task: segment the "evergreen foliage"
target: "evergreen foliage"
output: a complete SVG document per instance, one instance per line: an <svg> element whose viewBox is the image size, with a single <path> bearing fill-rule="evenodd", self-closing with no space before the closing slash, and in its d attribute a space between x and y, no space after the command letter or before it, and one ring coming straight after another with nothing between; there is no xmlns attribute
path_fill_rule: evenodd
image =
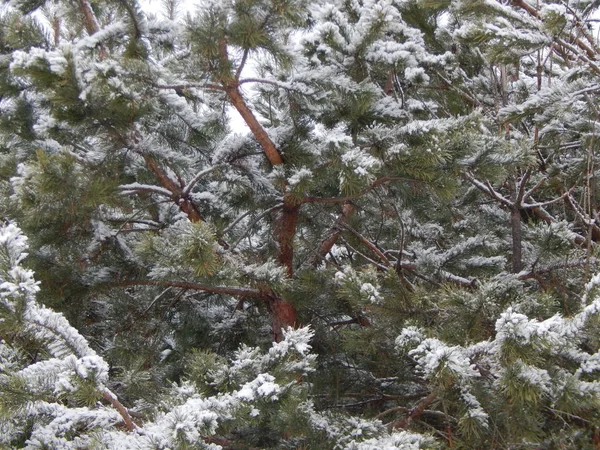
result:
<svg viewBox="0 0 600 450"><path fill-rule="evenodd" d="M0 8L0 211L5 224L0 231L0 446L7 448L292 448L296 449L561 448L594 449L600 445L600 347L597 179L600 71L595 2L464 0L203 0L187 11L174 0L155 13L145 12L135 0L11 1Z"/></svg>

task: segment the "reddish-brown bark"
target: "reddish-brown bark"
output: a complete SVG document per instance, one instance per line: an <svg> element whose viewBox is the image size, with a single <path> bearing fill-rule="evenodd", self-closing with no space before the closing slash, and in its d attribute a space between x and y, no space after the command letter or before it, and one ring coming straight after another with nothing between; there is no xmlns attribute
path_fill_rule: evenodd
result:
<svg viewBox="0 0 600 450"><path fill-rule="evenodd" d="M300 205L294 202L289 198L284 198L284 204L282 208L281 213L277 220L275 232L276 237L279 247L279 261L287 270L289 276L293 276L293 257L294 253L293 240L296 232L298 217L300 209Z"/></svg>
<svg viewBox="0 0 600 450"><path fill-rule="evenodd" d="M268 135L253 113L247 105L240 92L237 82L233 82L228 86L226 88L226 93L231 103L240 114L261 146L267 158L272 165L279 165L283 164L283 159L277 148Z"/></svg>
<svg viewBox="0 0 600 450"><path fill-rule="evenodd" d="M347 220L356 210L355 206L352 203L348 202L343 205L341 214L336 221L330 232L328 237L322 241L320 246L313 258L311 260L311 265L316 266L327 254L333 247L338 240L343 230L343 226Z"/></svg>
<svg viewBox="0 0 600 450"><path fill-rule="evenodd" d="M111 404L118 412L121 416L127 430L132 431L136 430L138 427L133 421L129 413L129 412L113 393L106 388L102 393L104 399L111 403Z"/></svg>
<svg viewBox="0 0 600 450"><path fill-rule="evenodd" d="M240 114L250 129L253 135L258 142L270 163L275 166L285 163L280 152L252 111L248 106L239 89L239 69L235 77L231 74L222 75L220 80L231 103ZM289 276L293 276L293 259L294 253L293 242L296 231L299 213L301 205L293 200L290 196L284 195L284 206L274 225L274 236L277 241L279 249L278 261L286 268ZM272 323L273 335L276 341L283 339L282 330L289 326L297 326L296 310L291 304L279 298L273 297L270 302L269 307ZM225 67L229 62L226 39L220 38L219 45L222 66Z"/></svg>
<svg viewBox="0 0 600 450"><path fill-rule="evenodd" d="M277 342L283 341L283 330L289 327L297 326L297 315L294 306L290 303L280 298L272 297L269 302L269 308L271 315L273 339Z"/></svg>
<svg viewBox="0 0 600 450"><path fill-rule="evenodd" d="M183 191L182 187L168 176L168 175L152 156L145 154L144 159L148 168L155 174L162 187L168 190L172 193L172 199L178 206L182 212L186 214L190 221L194 223L204 221L197 207Z"/></svg>

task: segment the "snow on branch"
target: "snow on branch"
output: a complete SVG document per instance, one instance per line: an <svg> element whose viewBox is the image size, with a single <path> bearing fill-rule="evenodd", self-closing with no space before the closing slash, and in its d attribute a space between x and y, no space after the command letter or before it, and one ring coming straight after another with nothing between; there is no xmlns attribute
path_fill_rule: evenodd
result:
<svg viewBox="0 0 600 450"><path fill-rule="evenodd" d="M0 228L0 297L6 312L21 323L21 331L43 345L45 349L54 358L38 362L12 374L16 378L22 380L29 389L46 389L55 394L62 392L73 392L77 390L77 385L87 381L93 383L97 391L109 395L113 400L113 406L121 406L116 408L128 429L132 430L136 428L127 411L104 384L108 379L108 364L89 345L87 341L67 320L63 315L37 303L36 297L39 287L33 276L33 271L23 268L20 264L26 255L27 237L23 235L20 229L13 224L9 224ZM69 423L89 422L82 418L73 418ZM86 414L96 415L90 410L85 410ZM35 401L29 409L36 407Z"/></svg>

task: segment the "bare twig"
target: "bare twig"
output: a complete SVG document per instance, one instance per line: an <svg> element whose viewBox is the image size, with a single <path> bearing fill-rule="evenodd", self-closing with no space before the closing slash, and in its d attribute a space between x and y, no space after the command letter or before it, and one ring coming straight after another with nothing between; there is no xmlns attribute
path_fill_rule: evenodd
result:
<svg viewBox="0 0 600 450"><path fill-rule="evenodd" d="M128 431L133 431L139 429L137 425L133 421L131 416L128 411L118 399L116 395L109 390L106 386L102 392L102 394L104 399L111 403L112 406L118 411L122 418Z"/></svg>

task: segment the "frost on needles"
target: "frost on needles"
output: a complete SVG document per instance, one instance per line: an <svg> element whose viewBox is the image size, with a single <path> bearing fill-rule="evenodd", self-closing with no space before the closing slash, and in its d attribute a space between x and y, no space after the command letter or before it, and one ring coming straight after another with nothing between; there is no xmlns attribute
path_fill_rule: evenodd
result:
<svg viewBox="0 0 600 450"><path fill-rule="evenodd" d="M148 407L143 415L125 407L110 389L109 366L90 346L84 337L60 314L39 304L36 299L39 288L33 273L21 264L26 255L27 239L16 225L10 224L0 227L0 326L4 337L0 342L0 445L11 447L66 449L100 448L113 449L175 449L192 448L222 449L233 442L237 431L260 426L264 418L275 415L292 429L294 421L304 422L306 434L298 438L304 441L308 437L326 442L333 448L362 449L390 448L417 449L430 438L405 432L388 434L378 421L370 422L326 415L316 412L306 396L308 385L301 379L312 371L316 356L310 352L313 333L308 327L284 331L285 339L263 352L256 348L242 346L229 361L217 360L206 353L198 353L192 365L189 378L173 385L165 392L157 393L156 403ZM210 390L215 395L203 395Z"/></svg>

